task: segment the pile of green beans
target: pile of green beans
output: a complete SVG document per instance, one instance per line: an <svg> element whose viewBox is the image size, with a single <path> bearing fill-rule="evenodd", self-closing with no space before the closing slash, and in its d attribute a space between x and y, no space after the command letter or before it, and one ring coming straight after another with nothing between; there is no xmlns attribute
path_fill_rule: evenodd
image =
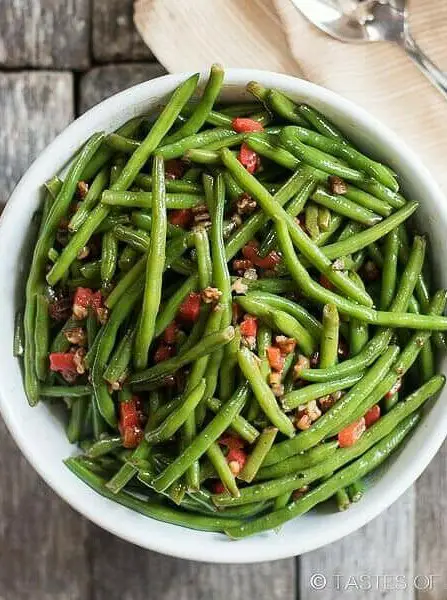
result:
<svg viewBox="0 0 447 600"><path fill-rule="evenodd" d="M155 118L136 117L111 134L96 133L79 149L62 181L58 176L47 182L23 306L17 311L13 353L23 363L25 391L30 404L59 402L67 410L67 440L79 445L80 454L65 461L68 468L98 493L144 515L181 526L242 537L275 528L331 498L342 511L361 499L367 488L363 479L390 455L420 420L424 403L440 392L446 379L437 372L438 353L445 351L447 290L432 289L426 239L414 231L408 220L419 206L399 193L399 179L389 168L355 148L333 124L311 106L296 103L279 91L251 82L246 86L254 102L227 106L218 105L225 72L214 64L201 96L196 98L199 75L190 76L177 88Z"/></svg>

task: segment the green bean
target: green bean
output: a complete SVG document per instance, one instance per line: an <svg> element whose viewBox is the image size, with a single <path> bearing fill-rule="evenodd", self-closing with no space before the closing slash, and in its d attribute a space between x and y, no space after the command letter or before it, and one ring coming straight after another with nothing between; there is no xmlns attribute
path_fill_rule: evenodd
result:
<svg viewBox="0 0 447 600"><path fill-rule="evenodd" d="M49 250L53 244L57 229L61 220L65 215L73 198L80 175L102 142L105 134L99 133L93 135L81 151L69 170L57 198L54 202L46 221L44 229L35 246L32 262L26 287L26 301L24 315L24 333L25 337L24 364L25 375L24 380L25 391L30 405L34 406L39 400L39 387L37 375L35 371L35 357L34 332L36 313L36 295L40 290L41 285L43 284L46 259Z"/></svg>
<svg viewBox="0 0 447 600"><path fill-rule="evenodd" d="M280 409L277 404L276 399L270 387L262 377L258 366L256 357L246 348L242 347L238 353L238 360L240 369L249 382L255 396L259 404L267 417L275 427L285 435L292 438L295 434L294 427L286 415Z"/></svg>
<svg viewBox="0 0 447 600"><path fill-rule="evenodd" d="M134 347L134 362L137 370L141 370L147 365L149 348L154 336L156 318L159 310L165 258L167 219L166 210L166 200L164 166L163 160L158 155L154 157L152 174L153 182L153 199L152 208L153 222L146 266L146 279L142 310L136 332Z"/></svg>
<svg viewBox="0 0 447 600"><path fill-rule="evenodd" d="M318 211L318 224L319 228L322 232L326 232L329 230L331 222L331 214L330 210L324 207L320 207Z"/></svg>
<svg viewBox="0 0 447 600"><path fill-rule="evenodd" d="M239 296L235 298L236 302L247 312L264 320L273 328L282 332L295 340L305 355L310 356L315 349L315 341L305 328L299 321L286 312L276 309L274 310L255 297L251 294L246 296Z"/></svg>
<svg viewBox="0 0 447 600"><path fill-rule="evenodd" d="M285 508L263 517L258 518L247 524L242 524L236 528L228 529L225 532L233 538L242 537L276 527L297 516L306 512L316 505L331 497L340 489L354 482L379 466L400 444L406 436L416 425L420 419L419 414L410 416L397 426L395 430L379 441L376 445L350 465L346 467Z"/></svg>
<svg viewBox="0 0 447 600"><path fill-rule="evenodd" d="M398 353L398 348L391 346L365 374L361 380L351 388L349 392L338 401L307 430L302 432L293 439L275 445L267 457L265 464L269 465L308 449L326 437L328 433L336 428L338 423L343 419L347 419L352 410L362 402L372 391L379 381L383 379L388 372Z"/></svg>
<svg viewBox="0 0 447 600"><path fill-rule="evenodd" d="M116 270L118 254L118 242L112 231L104 234L102 242L101 269L101 278L103 285L107 286L111 281Z"/></svg>
<svg viewBox="0 0 447 600"><path fill-rule="evenodd" d="M230 147L239 145L243 143L247 137L246 133L233 133L232 134L222 138L210 143L203 147L203 149L208 150L218 150L224 147Z"/></svg>
<svg viewBox="0 0 447 600"><path fill-rule="evenodd" d="M50 325L48 299L42 294L37 294L35 301L36 303L36 310L34 334L35 358L35 371L37 376L40 381L45 381L47 377L48 367L49 331Z"/></svg>
<svg viewBox="0 0 447 600"><path fill-rule="evenodd" d="M264 430L259 437L253 450L249 456L241 472L237 477L243 481L251 483L261 467L265 457L271 448L275 440L278 431L279 430L273 427L269 427Z"/></svg>
<svg viewBox="0 0 447 600"><path fill-rule="evenodd" d="M131 154L140 146L140 142L136 140L123 136L117 133L112 133L107 135L105 142L109 148L116 152L127 154Z"/></svg>
<svg viewBox="0 0 447 600"><path fill-rule="evenodd" d="M233 420L230 425L231 430L251 445L256 440L259 435L259 431L248 421L238 414ZM217 413L222 406L222 402L216 398L208 398L206 401L207 406L212 412Z"/></svg>
<svg viewBox="0 0 447 600"><path fill-rule="evenodd" d="M368 325L365 323L356 319L350 319L349 328L349 347L351 356L355 356L361 352L369 340L369 336ZM360 285L364 285L361 279L355 271L350 273L350 277ZM394 296L394 290L393 292L393 298Z"/></svg>
<svg viewBox="0 0 447 600"><path fill-rule="evenodd" d="M295 473L324 462L332 457L338 446L338 441L330 441L323 444L319 444L310 449L305 452L300 453L268 466L263 466L256 475L255 481L259 481L280 478Z"/></svg>
<svg viewBox="0 0 447 600"><path fill-rule="evenodd" d="M312 200L336 213L349 218L366 226L370 227L382 221L381 216L368 209L361 206L355 203L341 195L332 195L321 188L317 188L312 195Z"/></svg>
<svg viewBox="0 0 447 600"><path fill-rule="evenodd" d="M165 160L169 160L182 157L187 150L200 148L211 149L215 149L214 147L208 148L208 146L217 144L217 148L225 146L231 145L237 135L232 129L218 128L214 128L179 139L175 142L163 145L157 148L157 153Z"/></svg>
<svg viewBox="0 0 447 600"><path fill-rule="evenodd" d="M247 136L246 142L248 146L258 154L267 158L273 161L283 167L295 171L300 167L301 161L287 150L270 142L271 137L264 134L251 134ZM327 174L325 174L325 178L327 178Z"/></svg>
<svg viewBox="0 0 447 600"><path fill-rule="evenodd" d="M146 231L150 233L152 226L152 215L139 211L133 211L131 218L132 222L136 227ZM167 223L167 237L175 237L184 235L185 231L184 229L178 226ZM167 189L167 182L165 182L166 187Z"/></svg>
<svg viewBox="0 0 447 600"><path fill-rule="evenodd" d="M353 148L343 141L338 141L319 134L302 127L293 127L284 127L281 133L281 139L301 142L335 157L342 159L348 164L354 168L364 172L384 185L396 192L398 191L398 185L395 179L391 174L388 168L377 162L370 159Z"/></svg>
<svg viewBox="0 0 447 600"><path fill-rule="evenodd" d="M365 489L365 485L362 479L360 479L349 485L347 489L350 501L354 503L360 501L364 493Z"/></svg>
<svg viewBox="0 0 447 600"><path fill-rule="evenodd" d="M219 347L227 344L234 338L234 328L230 326L218 332L206 336L189 350L145 370L134 374L129 379L129 383L133 384L136 389L146 389L147 385L161 383L167 376L176 371L185 365L195 361L197 359L208 354Z"/></svg>
<svg viewBox="0 0 447 600"><path fill-rule="evenodd" d="M105 167L99 171L89 188L87 193L83 201L73 216L72 216L68 225L68 229L73 232L77 231L85 221L90 212L96 205L103 191L107 186L109 179L109 169Z"/></svg>
<svg viewBox="0 0 447 600"><path fill-rule="evenodd" d="M241 384L233 395L232 398L222 405L219 411L215 416L196 437L188 447L184 449L166 469L153 480L152 484L156 491L162 491L166 489L175 481L197 460L207 451L211 444L217 440L228 427L232 424L244 405L248 397L249 389L247 384Z"/></svg>
<svg viewBox="0 0 447 600"><path fill-rule="evenodd" d="M339 318L336 306L332 304L326 304L323 308L322 330L320 346L320 367L325 368L334 366L338 361L339 329Z"/></svg>
<svg viewBox="0 0 447 600"><path fill-rule="evenodd" d="M202 398L205 390L205 381L203 378L199 384L188 393L184 395L184 399L178 408L168 415L166 419L155 429L150 431L145 434L146 441L151 445L160 443L169 440L184 423L190 413L192 413Z"/></svg>
<svg viewBox="0 0 447 600"><path fill-rule="evenodd" d="M80 273L84 278L89 279L96 279L100 278L101 264L101 260L97 260L85 263L80 266Z"/></svg>
<svg viewBox="0 0 447 600"><path fill-rule="evenodd" d="M138 255L137 251L129 244L125 246L118 259L118 267L121 272L125 273L129 272L136 263Z"/></svg>
<svg viewBox="0 0 447 600"><path fill-rule="evenodd" d="M297 287L294 281L288 279L258 278L257 280L253 280L241 277L232 276L231 279L233 291L237 292L236 288L239 284L251 293L250 294L259 292L263 294L274 295L296 291ZM290 312L284 308L284 312ZM281 297L281 301L285 298ZM268 302L270 301L266 300L264 301ZM292 316L295 316L292 312Z"/></svg>
<svg viewBox="0 0 447 600"><path fill-rule="evenodd" d="M174 133L164 139L164 143L171 143L184 138L189 135L196 133L203 125L207 119L212 109L213 105L219 94L221 89L224 77L224 72L222 67L217 64L213 64L210 70L210 75L201 99L197 105L195 106L191 115L185 123Z"/></svg>
<svg viewBox="0 0 447 600"><path fill-rule="evenodd" d="M145 269L146 262L146 258L144 255L119 281L115 287L108 296L105 301L105 306L111 310L126 291L136 282L141 279Z"/></svg>
<svg viewBox="0 0 447 600"><path fill-rule="evenodd" d="M254 177L250 175L238 161L224 148L221 152L224 163L242 187L256 199L264 210L274 219L281 218L287 223L294 241L303 255L336 286L349 297L363 304L371 305L372 301L367 294L356 286L342 273L334 271L330 262L317 247L313 244L295 221L265 189Z"/></svg>
<svg viewBox="0 0 447 600"><path fill-rule="evenodd" d="M234 392L236 377L237 355L241 342L241 335L239 327L235 327L235 335L232 341L227 346L228 351L227 352L225 358L220 367L219 376L219 399L224 402L228 400Z"/></svg>
<svg viewBox="0 0 447 600"><path fill-rule="evenodd" d="M273 510L274 511L280 510L288 505L292 497L293 493L294 492L287 492L283 494L281 494L274 499Z"/></svg>
<svg viewBox="0 0 447 600"><path fill-rule="evenodd" d="M179 308L186 296L197 288L198 284L198 276L195 274L188 277L178 289L176 293L173 294L165 304L157 317L154 336L158 337L174 319Z"/></svg>
<svg viewBox="0 0 447 600"><path fill-rule="evenodd" d="M361 373L346 376L335 381L324 382L308 385L302 388L290 392L282 397L281 402L285 410L291 410L299 406L306 404L311 401L333 393L337 391L346 389L351 387L360 381L364 374L362 371Z"/></svg>
<svg viewBox="0 0 447 600"><path fill-rule="evenodd" d="M128 215L124 214L110 214L105 217L101 223L96 229L94 233L99 234L108 232L114 229L115 226L120 225L127 225L130 223L130 219Z"/></svg>
<svg viewBox="0 0 447 600"><path fill-rule="evenodd" d="M47 385L43 385L40 390L41 396L45 397L70 398L77 398L87 396L92 392L92 388L88 385L56 386Z"/></svg>
<svg viewBox="0 0 447 600"><path fill-rule="evenodd" d="M334 496L336 501L337 507L340 512L342 512L346 510L350 507L351 502L347 491L345 488L342 488L337 490Z"/></svg>
<svg viewBox="0 0 447 600"><path fill-rule="evenodd" d="M154 191L148 192L114 191L110 189L103 192L101 199L102 204L108 206L118 206L135 208L152 209ZM203 198L196 194L174 193L166 194L166 209L189 209L197 206L203 202Z"/></svg>
<svg viewBox="0 0 447 600"><path fill-rule="evenodd" d="M332 259L351 254L365 248L375 241L383 237L410 217L416 210L419 206L417 202L408 202L404 207L394 213L389 217L378 224L356 234L347 239L340 242L335 242L326 246L321 249L322 253L328 258Z"/></svg>
<svg viewBox="0 0 447 600"><path fill-rule="evenodd" d="M121 379L126 372L128 366L132 355L132 350L135 334L135 327L129 327L124 335L121 339L103 375L104 379L111 384L114 384L121 381Z"/></svg>
<svg viewBox="0 0 447 600"><path fill-rule="evenodd" d="M178 193L196 194L201 195L203 194L203 189L201 185L192 181L182 180L174 180L168 179L165 183L167 192ZM140 173L135 177L135 184L144 191L152 191L152 186L153 184L151 175Z"/></svg>
<svg viewBox="0 0 447 600"><path fill-rule="evenodd" d="M114 429L117 423L114 404L103 377L107 362L114 346L119 327L128 316L139 299L143 291L141 282L136 282L123 296L120 303L111 312L109 319L102 332L98 345L91 373L92 383L97 407L100 413L107 423Z"/></svg>
<svg viewBox="0 0 447 600"><path fill-rule="evenodd" d="M120 436L116 436L104 435L94 443L89 449L86 455L91 458L96 458L110 453L122 447L122 441Z"/></svg>
<svg viewBox="0 0 447 600"><path fill-rule="evenodd" d="M104 479L91 471L77 458L70 458L65 461L66 466L78 477L98 493L105 497L144 515L157 520L204 531L223 531L224 527L228 526L228 518L224 519L215 516L209 517L195 515L178 510L165 505L159 501L145 501L131 495L124 491L121 491L115 494L106 487L106 483ZM235 520L231 523L236 524L241 521Z"/></svg>
<svg viewBox="0 0 447 600"><path fill-rule="evenodd" d="M87 409L88 397L80 397L75 400L72 405L69 422L67 428L67 438L70 443L74 443L80 440L82 432L82 428L85 418L85 414Z"/></svg>
<svg viewBox="0 0 447 600"><path fill-rule="evenodd" d="M310 174L306 177L307 172L304 170L303 176L304 174L303 182L299 190L293 199L288 204L286 207L286 211L293 217L297 216L303 209L310 195L314 189L316 184L315 178ZM262 257L266 256L277 244L276 235L274 228L272 228L265 238L260 248L259 252Z"/></svg>
<svg viewBox="0 0 447 600"><path fill-rule="evenodd" d="M198 230L194 234L194 241L197 254L197 259L199 279L200 288L204 289L210 286L212 281L212 263L208 235L206 229L203 228Z"/></svg>
<svg viewBox="0 0 447 600"><path fill-rule="evenodd" d="M311 239L314 240L317 238L320 233L318 222L318 207L312 203L308 203L305 208L305 227Z"/></svg>
<svg viewBox="0 0 447 600"><path fill-rule="evenodd" d="M306 121L310 123L314 128L317 131L321 134L329 138L341 141L345 141L341 132L320 113L316 109L304 104L298 105L298 111Z"/></svg>
<svg viewBox="0 0 447 600"><path fill-rule="evenodd" d="M19 357L23 356L24 350L24 343L23 320L23 313L19 312L16 312L15 317L14 329L13 350L13 357Z"/></svg>
<svg viewBox="0 0 447 600"><path fill-rule="evenodd" d="M205 165L221 165L221 159L218 151L203 149L191 149L186 151L183 158L187 161Z"/></svg>
<svg viewBox="0 0 447 600"><path fill-rule="evenodd" d="M301 125L305 124L307 122L298 113L296 104L281 92L275 89L269 89L266 98L266 100L270 108L281 117L287 121Z"/></svg>
<svg viewBox="0 0 447 600"><path fill-rule="evenodd" d="M390 203L384 201L379 198L352 185L345 183L346 189L344 196L351 201L384 217L388 217L393 212L392 208L401 208L406 202L398 202L398 206L395 206Z"/></svg>
<svg viewBox="0 0 447 600"><path fill-rule="evenodd" d="M233 497L237 497L240 495L235 478L220 447L217 442L212 442L206 451L208 459L211 461L221 481L227 490Z"/></svg>
<svg viewBox="0 0 447 600"><path fill-rule="evenodd" d="M399 236L398 229L394 229L385 237L384 248L384 260L382 274L380 306L381 310L387 310L390 306L395 293L397 278L397 266L399 247Z"/></svg>

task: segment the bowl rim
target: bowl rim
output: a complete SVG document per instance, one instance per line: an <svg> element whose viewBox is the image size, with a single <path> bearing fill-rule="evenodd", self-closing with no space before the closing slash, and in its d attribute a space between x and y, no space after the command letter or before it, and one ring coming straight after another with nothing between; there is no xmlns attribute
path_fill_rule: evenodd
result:
<svg viewBox="0 0 447 600"><path fill-rule="evenodd" d="M419 476L437 452L447 434L447 411L443 411L431 425L430 435L425 437L418 454L412 458L411 467L407 466L396 478L397 469L394 463L381 478L381 483L387 484L386 494L375 493L377 485L367 492L373 497L366 507L361 503L349 510L349 518L331 519L328 527L320 528L312 539L296 539L287 543L281 543L281 534L255 537L256 543L245 544L241 541L215 544L216 534L206 534L206 543L202 532L191 532L191 542L178 545L177 534L148 538L144 537L137 526L133 531L116 518L116 510L97 510L95 502L85 504L85 499L97 494L77 479L67 491L49 466L41 463L34 453L35 444L25 435L14 416L13 404L8 400L2 377L0 377L0 412L12 436L27 460L52 489L73 508L93 522L108 531L136 545L168 555L197 561L227 563L248 563L286 558L316 549L339 539L363 526L392 504ZM254 78L269 86L315 97L349 116L353 121L374 129L378 139L385 140L420 178L427 193L434 199L443 218L447 223L447 209L442 192L418 157L400 139L395 133L362 108L331 90L293 76L261 70L228 68L225 72L225 86L240 88ZM79 141L84 132L93 131L92 126L105 111L113 115L123 103L136 104L135 98L149 99L153 87L165 88L163 93L177 85L193 72L170 74L135 85L104 100L79 117L60 133L38 156L22 177L12 194L0 219L0 256L2 245L3 231L14 226L14 212L28 185L50 154L67 151L67 147L76 148L85 138ZM162 524L162 530L178 529L178 526ZM207 76L207 72L201 71L201 80ZM101 499L112 505L107 499Z"/></svg>

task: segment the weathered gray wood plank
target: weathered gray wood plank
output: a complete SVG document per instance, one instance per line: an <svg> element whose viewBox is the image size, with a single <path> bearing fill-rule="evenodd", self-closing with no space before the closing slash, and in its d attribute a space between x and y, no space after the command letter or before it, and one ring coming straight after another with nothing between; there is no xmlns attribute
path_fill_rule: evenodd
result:
<svg viewBox="0 0 447 600"><path fill-rule="evenodd" d="M26 67L26 66L82 69L89 65L90 11L90 0L13 0L0 0L0 66L15 67Z"/></svg>
<svg viewBox="0 0 447 600"><path fill-rule="evenodd" d="M447 442L427 469L417 482L416 487L416 558L415 571L419 578L419 590L417 594L417 600L445 600L447 593L447 575L446 571L447 555Z"/></svg>
<svg viewBox="0 0 447 600"><path fill-rule="evenodd" d="M159 600L221 600L295 600L295 565L293 559L252 565L219 565L205 564L176 559L145 551L95 528L87 543L93 571L93 599L98 600L146 600L150 598Z"/></svg>
<svg viewBox="0 0 447 600"><path fill-rule="evenodd" d="M2 421L0 420L0 534L0 600L87 600L89 596L89 568L84 544L87 532L87 522L76 514L50 490L21 455ZM0 119L0 178L1 200L5 200L19 177L32 160L73 117L73 101L72 74L33 72L0 74L0 104L2 108Z"/></svg>
<svg viewBox="0 0 447 600"><path fill-rule="evenodd" d="M133 23L133 0L93 0L92 44L94 59L99 62L145 60L153 58L152 53L140 37Z"/></svg>
<svg viewBox="0 0 447 600"><path fill-rule="evenodd" d="M81 113L109 96L138 83L157 77L166 73L163 67L158 64L154 63L152 64L127 64L115 65L93 68L81 77L80 88L80 95L79 104Z"/></svg>
<svg viewBox="0 0 447 600"><path fill-rule="evenodd" d="M0 73L0 104L1 108L0 147L0 206L4 205L14 187L27 167L38 154L73 118L73 75L68 73L32 72Z"/></svg>
<svg viewBox="0 0 447 600"><path fill-rule="evenodd" d="M414 574L413 556L414 550L414 492L412 488L397 502L384 513L360 530L343 539L317 551L302 556L299 560L299 582L300 598L307 600L337 600L348 597L360 598L364 595L370 600L412 600L414 596L413 578Z"/></svg>

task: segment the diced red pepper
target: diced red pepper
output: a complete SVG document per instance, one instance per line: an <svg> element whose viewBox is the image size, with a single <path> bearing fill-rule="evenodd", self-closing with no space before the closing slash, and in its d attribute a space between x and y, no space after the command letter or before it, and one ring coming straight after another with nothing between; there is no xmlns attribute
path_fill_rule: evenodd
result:
<svg viewBox="0 0 447 600"><path fill-rule="evenodd" d="M226 492L226 489L223 483L219 480L215 481L213 481L211 485L213 493L216 494L221 494Z"/></svg>
<svg viewBox="0 0 447 600"><path fill-rule="evenodd" d="M402 386L402 381L400 377L391 388L385 395L386 400L387 399L391 399L395 394L399 392Z"/></svg>
<svg viewBox="0 0 447 600"><path fill-rule="evenodd" d="M256 152L249 148L249 147L245 142L241 146L238 157L239 162L243 165L250 174L254 174L259 168L261 163L260 158Z"/></svg>
<svg viewBox="0 0 447 600"><path fill-rule="evenodd" d="M168 219L170 224L181 227L185 229L189 228L192 224L194 219L193 213L191 209L177 209L169 211L168 215Z"/></svg>
<svg viewBox="0 0 447 600"><path fill-rule="evenodd" d="M87 308L91 306L92 301L93 291L89 288L78 287L76 288L73 300L73 305L79 306L83 308Z"/></svg>
<svg viewBox="0 0 447 600"><path fill-rule="evenodd" d="M334 287L330 280L324 275L322 274L319 279L320 285L329 290L334 290Z"/></svg>
<svg viewBox="0 0 447 600"><path fill-rule="evenodd" d="M254 265L259 267L263 269L274 269L276 265L280 263L281 257L276 251L272 251L264 258L260 256L257 244L251 241L242 248L242 253L245 259L250 260Z"/></svg>
<svg viewBox="0 0 447 600"><path fill-rule="evenodd" d="M264 131L263 125L257 121L249 118L239 117L235 117L232 122L232 129L238 133L260 132Z"/></svg>
<svg viewBox="0 0 447 600"><path fill-rule="evenodd" d="M221 445L225 446L230 449L242 449L244 446L244 441L240 437L232 435L226 434L228 435L223 435L218 439L218 443Z"/></svg>
<svg viewBox="0 0 447 600"><path fill-rule="evenodd" d="M270 367L277 372L281 372L284 366L284 358L281 354L280 348L273 346L269 346L267 349L267 356L269 363Z"/></svg>
<svg viewBox="0 0 447 600"><path fill-rule="evenodd" d="M240 449L233 448L229 450L229 451L226 457L229 466L231 471L232 471L233 475L238 475L243 468L247 460L247 456L244 450Z"/></svg>
<svg viewBox="0 0 447 600"><path fill-rule="evenodd" d="M175 346L169 345L162 341L159 345L155 352L154 357L154 362L157 363L162 362L174 356L175 354Z"/></svg>
<svg viewBox="0 0 447 600"><path fill-rule="evenodd" d="M70 371L76 373L76 366L74 360L74 353L67 352L67 353L57 353L50 353L49 357L50 363L50 370L54 372L65 372Z"/></svg>
<svg viewBox="0 0 447 600"><path fill-rule="evenodd" d="M181 305L179 310L178 315L183 321L190 322L195 322L198 318L200 314L201 297L200 293L195 292L191 292Z"/></svg>
<svg viewBox="0 0 447 600"><path fill-rule="evenodd" d="M123 440L123 446L126 448L135 448L140 442L143 436L141 407L139 398L134 396L129 402L121 402L119 409L120 413L119 424L119 430Z"/></svg>
<svg viewBox="0 0 447 600"><path fill-rule="evenodd" d="M175 321L172 321L166 328L163 334L163 339L166 344L171 344L171 345L175 344L175 343L177 339L178 327Z"/></svg>
<svg viewBox="0 0 447 600"><path fill-rule="evenodd" d="M340 447L349 447L355 444L360 438L366 429L365 418L361 417L358 421L353 422L338 433L338 441Z"/></svg>
<svg viewBox="0 0 447 600"><path fill-rule="evenodd" d="M245 315L243 320L240 325L240 331L242 336L247 337L255 337L257 334L258 322L257 318L253 317L250 315Z"/></svg>
<svg viewBox="0 0 447 600"><path fill-rule="evenodd" d="M370 427L377 421L378 421L381 415L381 411L380 407L377 403L369 409L364 416L366 428L368 429Z"/></svg>
<svg viewBox="0 0 447 600"><path fill-rule="evenodd" d="M242 315L242 310L239 304L233 301L232 306L232 320L233 324L237 324L239 321Z"/></svg>
<svg viewBox="0 0 447 600"><path fill-rule="evenodd" d="M168 179L180 179L184 174L186 169L186 165L182 160L178 159L173 159L165 161L165 177Z"/></svg>
<svg viewBox="0 0 447 600"><path fill-rule="evenodd" d="M103 308L103 298L100 290L96 291L97 292L92 293L90 305L96 312L99 309Z"/></svg>

